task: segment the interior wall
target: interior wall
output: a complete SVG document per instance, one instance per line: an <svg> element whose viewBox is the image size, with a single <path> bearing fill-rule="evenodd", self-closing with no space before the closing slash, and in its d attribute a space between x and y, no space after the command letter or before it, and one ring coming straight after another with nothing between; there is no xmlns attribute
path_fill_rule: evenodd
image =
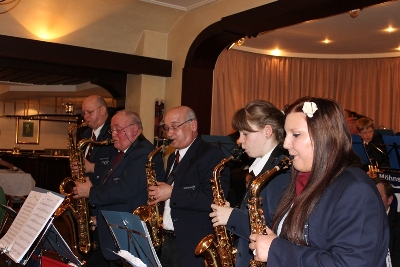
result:
<svg viewBox="0 0 400 267"><path fill-rule="evenodd" d="M19 144L21 150L26 150L63 149L67 149L68 137L68 131L70 124L65 122L39 121L39 144ZM16 132L17 118L12 118L0 117L0 149L11 150L16 143ZM4 109L1 111L1 115L8 114L14 114L14 106L11 102L11 105L6 105ZM54 114L54 107L49 106L45 107L41 106L42 114ZM15 114L18 115L23 115L23 111L24 105L16 105ZM29 113L29 115L33 115L33 113Z"/></svg>
<svg viewBox="0 0 400 267"><path fill-rule="evenodd" d="M166 79L165 96L165 107L166 111L181 104L182 80L182 72L188 51L193 41L205 28L227 16L246 10L270 3L275 1L261 0L246 1L236 0L221 0L195 9L190 12L188 12L180 18L168 34L168 47L167 51L168 59L173 61L172 73L172 77Z"/></svg>

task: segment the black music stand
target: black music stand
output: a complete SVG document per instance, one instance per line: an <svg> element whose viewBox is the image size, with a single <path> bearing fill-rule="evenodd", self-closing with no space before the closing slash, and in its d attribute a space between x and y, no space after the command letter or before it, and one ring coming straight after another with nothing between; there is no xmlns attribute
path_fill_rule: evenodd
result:
<svg viewBox="0 0 400 267"><path fill-rule="evenodd" d="M106 211L101 211L107 223L114 239L117 247L120 251L129 252L129 255L141 260L147 267L162 267L152 243L149 232L145 223L141 221L138 216L128 212ZM126 260L131 264L130 258L122 256L120 253L116 253Z"/></svg>
<svg viewBox="0 0 400 267"><path fill-rule="evenodd" d="M232 137L228 136L205 135L201 135L201 137L204 141L213 145L216 146L222 150L226 158L230 157L231 156L235 153L235 150L238 146L236 142Z"/></svg>
<svg viewBox="0 0 400 267"><path fill-rule="evenodd" d="M17 216L5 235L0 240L3 246L1 250L13 261L25 266L34 254L39 256L44 248L57 252L60 256L69 260L80 267L82 264L73 254L66 243L53 225L54 216L54 212L63 201L64 196L41 188L36 187L29 195L18 214L11 208L3 205L6 211Z"/></svg>

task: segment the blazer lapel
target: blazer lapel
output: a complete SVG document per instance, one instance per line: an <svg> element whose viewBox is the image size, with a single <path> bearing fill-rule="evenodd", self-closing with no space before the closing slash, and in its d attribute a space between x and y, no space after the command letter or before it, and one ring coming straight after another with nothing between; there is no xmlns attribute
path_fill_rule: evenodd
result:
<svg viewBox="0 0 400 267"><path fill-rule="evenodd" d="M198 136L189 148L182 159L179 164L179 167L176 173L174 183L178 185L179 185L184 177L182 174L186 172L187 168L193 164L192 160L196 155L198 148L201 143L201 140L199 136Z"/></svg>

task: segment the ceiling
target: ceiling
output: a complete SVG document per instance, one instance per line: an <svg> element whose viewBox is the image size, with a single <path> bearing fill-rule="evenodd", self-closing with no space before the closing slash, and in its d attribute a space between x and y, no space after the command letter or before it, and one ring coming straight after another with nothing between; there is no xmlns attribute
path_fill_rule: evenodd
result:
<svg viewBox="0 0 400 267"><path fill-rule="evenodd" d="M400 56L400 1L391 1L386 3L364 8L356 18L352 18L349 13L342 14L322 19L305 22L300 24L275 30L271 32L262 33L256 38L246 39L244 45L239 49L260 53L273 54L273 50L280 49L283 56L318 57L324 58L363 57L387 57ZM396 29L390 33L385 31L390 26ZM331 42L327 44L322 41L328 38Z"/></svg>
<svg viewBox="0 0 400 267"><path fill-rule="evenodd" d="M272 54L275 49L281 49L281 56L317 57L324 58L381 57L400 56L400 1L393 1L363 9L356 18L351 18L348 13L318 20L311 21L261 34L256 38L246 38L245 42L241 47L235 46L236 49L259 53ZM98 94L104 97L110 97L110 93L98 86L90 84L88 79L84 79L71 76L53 75L43 73L24 71L16 69L4 68L0 67L0 100L16 100L28 97L72 97L81 98L90 94ZM202 5L209 4L219 0L167 0L163 1L149 0L133 1L130 8L134 8L136 13L149 13L149 8L157 9L161 6L166 7L171 13L176 11L187 12ZM397 29L390 34L382 30L390 26ZM46 90L47 85L58 86L56 90ZM27 90L21 90L24 86L33 85L37 87ZM321 42L327 38L332 41L328 44ZM149 25L149 21L146 22L142 25ZM147 2L145 6L142 2ZM165 8L161 11L165 13ZM176 19L180 18L176 14ZM151 16L147 20L152 20Z"/></svg>

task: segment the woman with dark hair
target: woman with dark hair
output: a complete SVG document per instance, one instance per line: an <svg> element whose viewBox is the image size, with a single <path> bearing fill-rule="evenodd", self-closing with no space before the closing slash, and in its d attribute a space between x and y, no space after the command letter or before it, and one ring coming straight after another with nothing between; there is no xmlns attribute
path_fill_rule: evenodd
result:
<svg viewBox="0 0 400 267"><path fill-rule="evenodd" d="M257 261L268 262L268 267L285 266L360 266L385 267L388 251L389 234L385 211L378 191L371 178L359 168L361 159L352 151L351 137L341 107L334 101L322 98L304 97L296 101L286 109L285 129L286 133L284 146L293 158L292 179L274 216L272 228L267 230L268 235L260 235L254 234L250 236L251 241L250 246Z"/></svg>
<svg viewBox="0 0 400 267"><path fill-rule="evenodd" d="M272 104L266 101L257 100L248 103L245 107L238 110L234 115L232 121L232 127L240 133L238 142L250 157L255 159L248 171L254 176L249 182L250 185L255 176L262 174L276 166L281 159L287 155L287 151L281 146L284 139L284 114ZM249 262L253 255L249 248L250 225L247 204L249 196L249 188L247 188L244 198L239 208L234 209L228 206L223 207L213 204L211 206L213 211L210 215L212 218L213 226L226 225L227 229L239 237L237 246L236 261L236 266L248 266ZM290 180L290 172L282 172L269 179L260 194L262 198L262 206L266 222L270 226L277 206Z"/></svg>

